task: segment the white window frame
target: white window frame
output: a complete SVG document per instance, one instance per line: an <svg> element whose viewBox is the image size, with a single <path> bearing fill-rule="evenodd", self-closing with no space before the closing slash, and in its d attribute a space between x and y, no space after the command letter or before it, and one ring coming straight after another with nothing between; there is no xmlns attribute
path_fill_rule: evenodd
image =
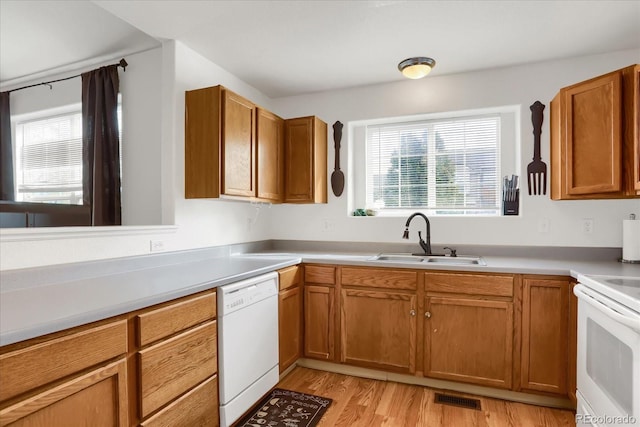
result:
<svg viewBox="0 0 640 427"><path fill-rule="evenodd" d="M501 189L502 176L514 174L519 175L520 141L520 105L515 105L478 109L436 113L350 122L349 127L349 160L351 187L348 206L348 215L352 214L353 210L362 208L375 210L377 216L404 217L414 212L421 212L430 216L458 217L463 218L494 217L502 216L502 200L495 212L478 214L471 211L456 213L440 213L428 209L412 208L381 208L377 206L367 206L366 195L366 127L372 125L453 119L468 117L478 117L490 115L499 115L501 123L500 130L499 162L497 176L498 188Z"/></svg>

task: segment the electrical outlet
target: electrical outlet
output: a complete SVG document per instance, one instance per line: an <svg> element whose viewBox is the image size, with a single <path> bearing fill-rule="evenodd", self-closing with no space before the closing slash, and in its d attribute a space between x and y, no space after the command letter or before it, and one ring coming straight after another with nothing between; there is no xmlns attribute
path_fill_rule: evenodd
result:
<svg viewBox="0 0 640 427"><path fill-rule="evenodd" d="M593 219L589 218L583 218L582 221L582 230L584 234L592 234L593 232L594 227L594 223Z"/></svg>
<svg viewBox="0 0 640 427"><path fill-rule="evenodd" d="M322 218L322 231L325 232L330 232L334 231L335 227L335 222L332 220L328 218L324 218L323 220Z"/></svg>
<svg viewBox="0 0 640 427"><path fill-rule="evenodd" d="M541 218L538 222L538 232L541 233L548 233L550 228L550 222L548 218Z"/></svg>
<svg viewBox="0 0 640 427"><path fill-rule="evenodd" d="M164 251L165 249L165 242L162 240L150 240L150 252L157 252Z"/></svg>

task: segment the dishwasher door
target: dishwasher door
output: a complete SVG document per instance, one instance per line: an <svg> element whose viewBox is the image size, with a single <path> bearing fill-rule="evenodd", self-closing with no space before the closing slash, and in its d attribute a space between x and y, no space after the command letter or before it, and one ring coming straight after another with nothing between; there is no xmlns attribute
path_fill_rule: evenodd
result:
<svg viewBox="0 0 640 427"><path fill-rule="evenodd" d="M219 288L219 335L218 340L221 420L223 425L231 425L277 383L279 378L278 357L278 290L277 273L272 273Z"/></svg>

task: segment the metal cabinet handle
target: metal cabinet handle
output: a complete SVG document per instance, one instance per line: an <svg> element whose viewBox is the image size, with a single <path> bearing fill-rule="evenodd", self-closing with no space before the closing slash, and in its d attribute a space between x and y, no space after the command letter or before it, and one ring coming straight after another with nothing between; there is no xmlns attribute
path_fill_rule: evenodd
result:
<svg viewBox="0 0 640 427"><path fill-rule="evenodd" d="M429 318L431 317L431 313L427 311L426 313L425 311L425 318Z"/></svg>
<svg viewBox="0 0 640 427"><path fill-rule="evenodd" d="M410 312L411 317L412 316L416 316L416 311L412 309Z"/></svg>

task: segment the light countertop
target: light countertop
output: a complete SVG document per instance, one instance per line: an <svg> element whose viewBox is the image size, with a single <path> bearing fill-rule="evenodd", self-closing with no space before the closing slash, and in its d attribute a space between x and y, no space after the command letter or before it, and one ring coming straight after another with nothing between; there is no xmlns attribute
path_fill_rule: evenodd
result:
<svg viewBox="0 0 640 427"><path fill-rule="evenodd" d="M111 317L241 280L299 263L301 259L272 257L257 259L222 256L195 261L149 267L94 277L88 277L39 285L27 282L16 287L16 279L12 281L3 275L0 296L0 345L5 345Z"/></svg>
<svg viewBox="0 0 640 427"><path fill-rule="evenodd" d="M264 251L231 255L228 251L202 250L162 254L21 270L14 270L0 273L0 345L5 345L129 312L303 262L347 265L455 271L563 275L577 278L579 274L640 277L640 265L624 264L611 260L548 259L517 256L483 256L486 265L433 265L422 263L383 262L371 260L378 253L353 252L289 251Z"/></svg>

